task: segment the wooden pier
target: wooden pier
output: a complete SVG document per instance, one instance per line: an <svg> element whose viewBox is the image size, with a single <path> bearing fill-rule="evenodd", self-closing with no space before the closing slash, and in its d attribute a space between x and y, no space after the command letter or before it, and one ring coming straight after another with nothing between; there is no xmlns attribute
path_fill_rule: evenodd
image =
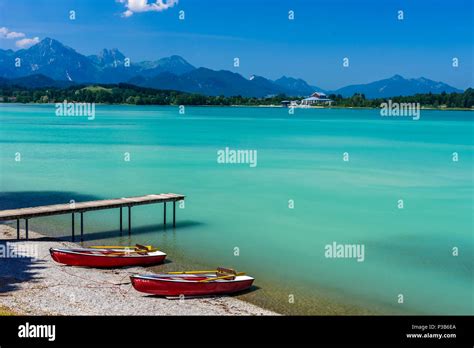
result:
<svg viewBox="0 0 474 348"><path fill-rule="evenodd" d="M71 232L73 242L75 238L75 213L80 213L80 229L81 241L83 241L84 229L84 213L88 211L120 208L120 233L122 236L123 226L122 211L124 207L128 208L128 234L131 235L131 209L133 206L163 203L163 222L166 227L166 205L169 201L173 203L173 227L176 227L176 202L183 200L186 196L172 193L165 194L153 194L143 196L93 201L51 205L6 210L0 211L0 221L16 220L17 224L17 239L20 239L20 220L25 219L25 237L28 241L28 222L31 218L55 215L71 214L71 219L72 225Z"/></svg>

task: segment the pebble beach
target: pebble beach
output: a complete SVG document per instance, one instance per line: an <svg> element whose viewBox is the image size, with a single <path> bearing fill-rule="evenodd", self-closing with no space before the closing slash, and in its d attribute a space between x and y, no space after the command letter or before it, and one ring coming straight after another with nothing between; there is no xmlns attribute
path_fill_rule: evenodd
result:
<svg viewBox="0 0 474 348"><path fill-rule="evenodd" d="M133 274L147 273L147 269L140 267L113 269L97 269L65 266L54 262L50 257L49 249L53 247L77 247L77 244L48 237L30 230L29 235L30 241L16 240L16 229L8 225L0 225L0 243L4 252L8 247L14 250L28 250L27 257L4 257L0 263L0 305L18 314L29 315L189 315L275 315L278 314L229 296L182 299L167 299L140 293L134 290L128 277Z"/></svg>

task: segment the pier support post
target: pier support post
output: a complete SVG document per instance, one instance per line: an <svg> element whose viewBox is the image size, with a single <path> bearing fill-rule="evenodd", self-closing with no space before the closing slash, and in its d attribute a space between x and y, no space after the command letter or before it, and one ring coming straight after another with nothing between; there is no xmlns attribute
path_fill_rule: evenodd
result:
<svg viewBox="0 0 474 348"><path fill-rule="evenodd" d="M173 228L176 227L176 201L173 201Z"/></svg>
<svg viewBox="0 0 474 348"><path fill-rule="evenodd" d="M164 215L163 220L164 218L163 222L164 220L164 225L166 228L166 205L167 205L165 201L164 204Z"/></svg>
<svg viewBox="0 0 474 348"><path fill-rule="evenodd" d="M74 213L72 213L71 222L72 225L71 226L72 240L74 243L75 239L75 217Z"/></svg>
<svg viewBox="0 0 474 348"><path fill-rule="evenodd" d="M128 233L130 237L131 234L131 206L128 206Z"/></svg>
<svg viewBox="0 0 474 348"><path fill-rule="evenodd" d="M120 207L120 233L121 237L123 233L122 215L122 207Z"/></svg>
<svg viewBox="0 0 474 348"><path fill-rule="evenodd" d="M20 221L19 219L15 220L17 221L17 240L20 240Z"/></svg>
<svg viewBox="0 0 474 348"><path fill-rule="evenodd" d="M80 229L81 235L81 243L83 240L83 212L81 212L80 217L81 215L80 220L81 224L80 222L81 227Z"/></svg>
<svg viewBox="0 0 474 348"><path fill-rule="evenodd" d="M26 240L28 240L28 219L25 219L25 228L26 236Z"/></svg>

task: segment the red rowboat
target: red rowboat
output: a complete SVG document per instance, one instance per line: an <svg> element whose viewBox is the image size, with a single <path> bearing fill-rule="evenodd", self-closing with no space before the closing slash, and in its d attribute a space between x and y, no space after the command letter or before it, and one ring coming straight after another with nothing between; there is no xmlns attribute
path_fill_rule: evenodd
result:
<svg viewBox="0 0 474 348"><path fill-rule="evenodd" d="M217 295L222 294L228 294L242 291L250 288L255 279L242 273L238 273L222 275L222 273L209 271L210 273L201 273L205 271L198 271L196 272L178 272L162 274L135 275L131 276L131 281L134 288L138 291L151 294L165 296L178 296L182 295L189 296Z"/></svg>
<svg viewBox="0 0 474 348"><path fill-rule="evenodd" d="M163 262L166 256L167 255L163 252L155 250L151 251L147 251L128 249L114 249L80 248L70 249L50 248L50 254L54 261L71 266L78 266L104 268L131 266L141 266L157 264Z"/></svg>

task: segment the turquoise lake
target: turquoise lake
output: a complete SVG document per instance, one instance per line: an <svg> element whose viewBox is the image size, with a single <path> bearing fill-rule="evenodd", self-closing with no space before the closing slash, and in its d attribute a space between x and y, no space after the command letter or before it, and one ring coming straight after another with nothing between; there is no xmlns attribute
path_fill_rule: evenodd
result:
<svg viewBox="0 0 474 348"><path fill-rule="evenodd" d="M474 140L474 113L458 111L421 111L420 121L399 117L381 117L378 110L330 109L296 109L293 116L284 108L188 107L182 115L177 107L97 105L94 121L83 117L56 117L54 105L24 105L0 104L0 139L1 209L169 192L186 194L185 206L177 208L177 228L163 229L163 205L133 207L133 231L130 241L126 233L120 238L118 209L85 213L85 245L103 242L156 244L168 253L170 261L191 266L226 266L245 271L256 277L257 289L241 298L290 314L350 314L366 310L389 314L473 314L474 194L473 188ZM32 219L30 228L53 236L70 237L70 215ZM217 163L217 152L225 148L257 151L257 165ZM325 246L334 242L341 244L359 244L364 246L364 260L325 257ZM332 308L333 304L359 308L346 312ZM457 153L458 161L453 161L453 153ZM168 204L168 222L172 211Z"/></svg>

